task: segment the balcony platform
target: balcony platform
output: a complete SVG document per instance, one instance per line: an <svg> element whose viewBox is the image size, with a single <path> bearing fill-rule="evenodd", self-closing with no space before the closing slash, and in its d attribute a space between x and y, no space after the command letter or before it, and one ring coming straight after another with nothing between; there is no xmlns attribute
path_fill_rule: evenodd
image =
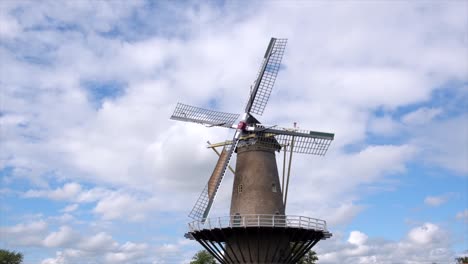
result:
<svg viewBox="0 0 468 264"><path fill-rule="evenodd" d="M218 260L221 264L240 263L295 263L319 241L325 239L329 238L333 235L327 230L326 222L323 220L302 216L276 215L236 215L232 216L205 219L205 221L196 221L189 223L189 231L186 235L187 238L196 240Z"/></svg>

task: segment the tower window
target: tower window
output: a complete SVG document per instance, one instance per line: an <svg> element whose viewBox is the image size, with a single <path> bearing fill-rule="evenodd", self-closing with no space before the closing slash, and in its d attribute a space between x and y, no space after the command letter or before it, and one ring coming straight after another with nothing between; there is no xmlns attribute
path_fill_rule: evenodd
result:
<svg viewBox="0 0 468 264"><path fill-rule="evenodd" d="M241 225L241 221L242 219L239 213L237 213L234 215L233 222L233 226L239 226Z"/></svg>
<svg viewBox="0 0 468 264"><path fill-rule="evenodd" d="M277 192L276 184L274 183L272 183L272 192Z"/></svg>
<svg viewBox="0 0 468 264"><path fill-rule="evenodd" d="M241 184L239 184L238 187L238 193L242 193L243 189L243 185Z"/></svg>

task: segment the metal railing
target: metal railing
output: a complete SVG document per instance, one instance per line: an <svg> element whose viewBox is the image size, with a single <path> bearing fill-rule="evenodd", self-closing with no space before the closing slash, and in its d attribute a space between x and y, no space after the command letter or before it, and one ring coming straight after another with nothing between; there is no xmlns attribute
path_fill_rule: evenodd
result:
<svg viewBox="0 0 468 264"><path fill-rule="evenodd" d="M237 227L287 227L309 229L324 231L327 231L326 221L318 219L302 216L280 215L275 215L258 214L254 215L236 215L213 218L206 219L204 223L201 221L193 221L188 224L190 232L200 231L206 229L236 228Z"/></svg>

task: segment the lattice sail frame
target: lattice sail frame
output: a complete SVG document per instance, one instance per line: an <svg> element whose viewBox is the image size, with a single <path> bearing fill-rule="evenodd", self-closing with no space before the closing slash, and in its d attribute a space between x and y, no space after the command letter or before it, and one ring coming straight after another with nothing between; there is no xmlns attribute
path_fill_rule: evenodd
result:
<svg viewBox="0 0 468 264"><path fill-rule="evenodd" d="M208 216L212 205L215 198L220 185L225 174L231 158L239 140L239 133L236 133L233 138L231 144L224 146L223 150L221 154L210 178L207 184L203 190L189 214L189 217L195 220L201 220L203 223Z"/></svg>
<svg viewBox="0 0 468 264"><path fill-rule="evenodd" d="M246 108L245 112L257 114L262 115L268 101L281 65L281 61L284 53L287 42L287 39L280 39L272 38L265 54L263 62L258 74L248 102Z"/></svg>
<svg viewBox="0 0 468 264"><path fill-rule="evenodd" d="M261 125L256 125L251 133L240 138L242 145L249 144L257 144L269 149L275 150L279 150L285 147L290 151L297 153L306 154L318 155L322 156L325 155L331 143L334 138L334 134L305 130L278 128L267 128Z"/></svg>
<svg viewBox="0 0 468 264"><path fill-rule="evenodd" d="M326 154L330 145L332 140L320 138L305 137L301 136L296 136L280 134L281 135L275 135L274 137L279 144L283 146L288 146L288 149L292 147L292 151L296 153L318 155L322 156Z"/></svg>
<svg viewBox="0 0 468 264"><path fill-rule="evenodd" d="M188 122L192 122L206 125L215 126L225 127L230 128L238 118L239 114L228 113L224 112L216 111L188 105L182 103L178 103L170 119Z"/></svg>

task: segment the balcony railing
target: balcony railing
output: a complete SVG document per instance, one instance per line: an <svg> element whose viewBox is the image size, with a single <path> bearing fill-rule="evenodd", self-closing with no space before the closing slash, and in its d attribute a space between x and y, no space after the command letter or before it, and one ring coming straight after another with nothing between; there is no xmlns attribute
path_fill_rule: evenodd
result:
<svg viewBox="0 0 468 264"><path fill-rule="evenodd" d="M327 231L326 221L318 219L302 216L280 215L274 215L259 214L255 215L236 215L206 219L204 223L201 221L194 221L188 224L190 232L194 232L206 229L219 229L226 228L249 227L285 227L309 229L323 231Z"/></svg>

